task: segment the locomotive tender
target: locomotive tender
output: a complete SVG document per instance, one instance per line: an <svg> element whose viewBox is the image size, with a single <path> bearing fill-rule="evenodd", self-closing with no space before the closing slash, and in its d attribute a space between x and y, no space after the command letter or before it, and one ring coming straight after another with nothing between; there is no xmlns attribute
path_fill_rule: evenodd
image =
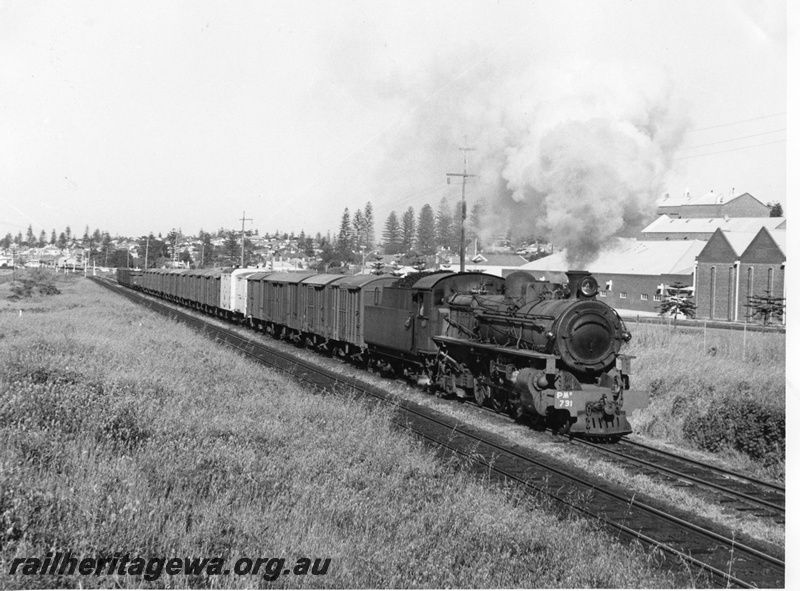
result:
<svg viewBox="0 0 800 591"><path fill-rule="evenodd" d="M427 272L402 278L383 275L346 275L270 272L256 269L162 270L135 271L121 268L117 274L119 284L212 314L243 323L274 336L367 366L416 380L441 394L474 399L478 405L489 405L516 418L532 417L560 432L580 433L591 438L614 439L632 431L626 414L647 404L647 392L630 390L630 357L619 352L630 336L616 311L597 299L597 282L585 271L568 271L568 284L540 281L523 270L504 278L478 273Z"/></svg>

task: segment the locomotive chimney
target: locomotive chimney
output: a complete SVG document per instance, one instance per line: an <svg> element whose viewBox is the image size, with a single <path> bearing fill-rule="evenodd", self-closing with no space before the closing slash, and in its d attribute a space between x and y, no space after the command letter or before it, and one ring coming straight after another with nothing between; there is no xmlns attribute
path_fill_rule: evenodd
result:
<svg viewBox="0 0 800 591"><path fill-rule="evenodd" d="M583 279L591 275L588 271L582 270L571 270L566 272L568 280L569 297L576 300L579 296L579 288Z"/></svg>

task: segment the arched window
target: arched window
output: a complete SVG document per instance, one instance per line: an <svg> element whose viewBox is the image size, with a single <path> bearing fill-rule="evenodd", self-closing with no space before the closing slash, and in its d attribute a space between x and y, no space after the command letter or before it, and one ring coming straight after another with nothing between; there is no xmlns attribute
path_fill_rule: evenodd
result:
<svg viewBox="0 0 800 591"><path fill-rule="evenodd" d="M715 313L715 306L716 284L716 267L712 265L710 272L710 300L709 317L713 320Z"/></svg>
<svg viewBox="0 0 800 591"><path fill-rule="evenodd" d="M728 289L728 320L733 320L735 312L734 310L735 300L735 269L732 265L730 268L729 266Z"/></svg>

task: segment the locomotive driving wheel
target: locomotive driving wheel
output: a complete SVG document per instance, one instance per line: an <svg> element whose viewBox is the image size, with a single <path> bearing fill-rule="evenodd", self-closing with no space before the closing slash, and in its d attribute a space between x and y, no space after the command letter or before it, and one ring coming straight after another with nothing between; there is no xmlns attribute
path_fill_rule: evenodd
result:
<svg viewBox="0 0 800 591"><path fill-rule="evenodd" d="M491 388L487 384L481 383L476 382L474 390L474 396L476 404L480 407L483 407L486 402L492 399L491 392Z"/></svg>
<svg viewBox="0 0 800 591"><path fill-rule="evenodd" d="M495 388L492 394L491 401L491 405L493 409L496 413L501 414L505 413L508 407L508 398L507 393L500 388Z"/></svg>

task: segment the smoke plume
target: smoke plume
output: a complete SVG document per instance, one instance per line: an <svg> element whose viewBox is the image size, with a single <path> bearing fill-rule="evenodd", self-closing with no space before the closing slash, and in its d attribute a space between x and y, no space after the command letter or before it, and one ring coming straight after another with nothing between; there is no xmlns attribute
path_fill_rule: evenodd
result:
<svg viewBox="0 0 800 591"><path fill-rule="evenodd" d="M379 156L370 166L372 181L367 189L385 211L377 211L380 220L392 209L402 211L409 205L436 204L443 195L460 198L460 190L453 186L426 193L425 188L444 180L445 172L460 172L464 164L458 148L469 144L469 172L478 175L467 184L467 201L483 200L486 212L477 231L485 244L510 232L519 238L535 236L552 242L557 249L565 249L570 266L579 267L589 264L612 237L635 233L654 214L656 200L663 192L663 180L689 121L672 98L670 78L663 72L614 65L569 63L548 67L534 66L512 56L487 58L476 54L443 56L423 72L386 75L374 93L398 106L402 116L388 127L372 153ZM473 64L461 70L455 64Z"/></svg>

